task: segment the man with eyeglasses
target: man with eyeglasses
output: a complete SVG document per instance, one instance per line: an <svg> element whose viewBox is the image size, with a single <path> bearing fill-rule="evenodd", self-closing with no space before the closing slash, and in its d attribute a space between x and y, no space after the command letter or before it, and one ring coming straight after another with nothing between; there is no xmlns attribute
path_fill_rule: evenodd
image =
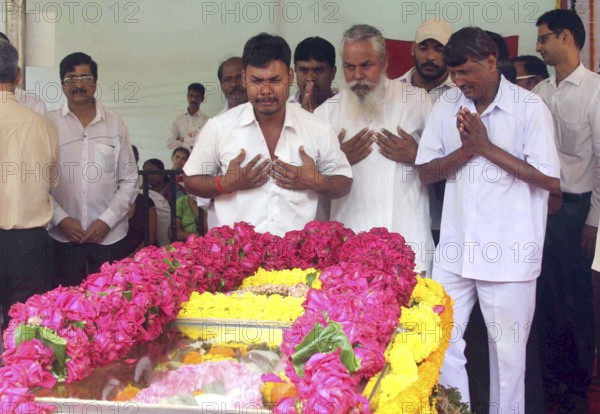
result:
<svg viewBox="0 0 600 414"><path fill-rule="evenodd" d="M521 55L511 60L516 70L516 84L528 90L533 90L534 87L543 80L548 78L549 74L545 63L539 57L528 55Z"/></svg>
<svg viewBox="0 0 600 414"><path fill-rule="evenodd" d="M600 76L582 65L580 53L585 41L585 28L579 16L571 10L551 10L537 19L538 34L536 50L547 65L555 66L555 75L541 82L534 90L550 108L554 119L556 141L561 167L561 188L564 194L562 208L548 219L543 265L538 291L538 308L540 323L540 348L546 403L559 403L561 412L587 412L587 399L593 367L595 340L591 267L600 216Z"/></svg>
<svg viewBox="0 0 600 414"><path fill-rule="evenodd" d="M51 191L54 198L54 212L49 230L51 237L55 240L56 258L55 285L71 286L79 284L88 274L96 273L104 262L115 260L121 242L127 233L128 227L127 216L129 205L137 195L137 168L127 127L119 114L107 108L94 98L98 76L97 65L88 54L77 52L65 57L60 64L60 74L63 92L68 100L62 108L52 111L48 115L58 128L59 144L59 161L60 171L58 185Z"/></svg>

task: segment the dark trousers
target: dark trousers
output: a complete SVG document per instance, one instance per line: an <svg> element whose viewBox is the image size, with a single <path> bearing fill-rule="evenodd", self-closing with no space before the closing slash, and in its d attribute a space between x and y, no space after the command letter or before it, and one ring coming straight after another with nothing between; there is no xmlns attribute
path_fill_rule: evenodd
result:
<svg viewBox="0 0 600 414"><path fill-rule="evenodd" d="M56 256L56 263L53 282L54 288L59 285L66 286L77 286L90 274L98 273L100 268L103 263L116 260L121 243L120 241L110 245L104 245L93 243L76 244L74 243L65 243L54 241Z"/></svg>
<svg viewBox="0 0 600 414"><path fill-rule="evenodd" d="M31 295L44 293L49 290L53 274L54 256L53 242L45 228L0 230L0 303L2 307L4 322L4 326L8 326L10 306L18 302L25 302Z"/></svg>
<svg viewBox="0 0 600 414"><path fill-rule="evenodd" d="M542 272L537 285L537 309L540 339L540 353L546 401L561 399L561 409L567 412L584 412L589 388L591 383L595 345L595 324L593 308L592 274L591 269L592 258L584 255L581 250L581 236L590 205L590 193L575 200L566 198L559 213L548 218L546 237L542 266Z"/></svg>

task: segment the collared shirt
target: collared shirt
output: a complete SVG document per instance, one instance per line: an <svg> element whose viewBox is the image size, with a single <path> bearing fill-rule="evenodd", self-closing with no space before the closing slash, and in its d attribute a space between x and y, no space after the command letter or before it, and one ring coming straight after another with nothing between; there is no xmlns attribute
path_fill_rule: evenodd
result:
<svg viewBox="0 0 600 414"><path fill-rule="evenodd" d="M46 115L47 111L45 101L41 97L34 93L30 91L25 91L16 87L15 94L18 101L33 110L43 115Z"/></svg>
<svg viewBox="0 0 600 414"><path fill-rule="evenodd" d="M600 76L581 65L557 86L555 74L536 85L534 91L540 95L553 114L556 144L561 165L561 188L563 192L580 194L592 191L591 205L586 224L596 227L600 219L600 111L598 107L600 100Z"/></svg>
<svg viewBox="0 0 600 414"><path fill-rule="evenodd" d="M482 156L476 155L458 170L455 177L447 179L441 226L440 240L436 252L436 266L466 278L498 282L534 280L540 272L547 213L548 191L519 180ZM560 167L555 146L551 114L540 98L531 92L510 83L502 76L495 101L480 116L492 143L516 157L525 161L549 177L559 177ZM424 164L436 159L444 157L460 148L462 144L456 124L456 117L460 107L466 107L473 113L477 112L473 101L465 97L457 87L447 91L433 109L420 142L416 164Z"/></svg>
<svg viewBox="0 0 600 414"><path fill-rule="evenodd" d="M187 109L183 113L175 118L171 124L167 137L167 147L170 149L174 149L178 147L183 147L190 149L194 146L199 128L200 130L210 118L199 110L193 115L190 115Z"/></svg>
<svg viewBox="0 0 600 414"><path fill-rule="evenodd" d="M127 215L130 203L134 201L137 195L137 167L133 153L127 127L120 115L96 101L96 116L88 126L84 128L75 114L70 111L67 102L62 108L49 112L48 116L57 126L59 138L59 156L60 176L58 186L51 191L55 200L54 213L49 231L52 237L61 242L69 241L57 226L63 219L70 217L80 220L83 230L87 229L94 220L99 219L105 222L111 229L101 244L105 245L112 244L120 240L126 235L128 228Z"/></svg>
<svg viewBox="0 0 600 414"><path fill-rule="evenodd" d="M439 231L441 223L441 218L443 203L443 198L436 191L435 185L430 185L428 188L430 205L431 228ZM434 102L438 102L442 94L447 90L455 86L448 74L443 83L432 89L428 93ZM415 67L411 68L411 69L397 80L412 86L412 78L416 71Z"/></svg>
<svg viewBox="0 0 600 414"><path fill-rule="evenodd" d="M428 94L433 98L434 102L438 102L442 94L447 90L451 88L455 87L455 85L452 81L450 76L448 75L442 84L439 85L428 92ZM416 70L414 66L407 72L396 80L407 84L412 85L412 78Z"/></svg>
<svg viewBox="0 0 600 414"><path fill-rule="evenodd" d="M272 180L257 188L214 197L214 209L217 226L232 225L236 222L245 221L254 225L257 231L281 235L288 231L302 229L306 223L314 219L317 208L317 193L310 190L289 190L278 186ZM247 103L231 109L224 114L211 119L201 131L198 138L205 144L195 147L183 170L188 176L199 175L215 176L226 172L230 161L239 155L241 148L245 149L246 155L243 166L259 154L265 159L271 159L266 142L254 113L251 103ZM283 161L295 165L302 165L299 150L300 146L304 146L304 150L317 164L320 172L325 175L341 175L352 178L351 168L339 145L338 139L331 126L296 105L287 104L284 123L274 154Z"/></svg>
<svg viewBox="0 0 600 414"><path fill-rule="evenodd" d="M227 100L226 102L224 108L217 113L216 116L218 116L226 112L230 109L229 106L229 104Z"/></svg>
<svg viewBox="0 0 600 414"><path fill-rule="evenodd" d="M9 92L0 92L0 164L1 168L0 197L2 204L0 211L0 229L6 230L15 229L26 229L46 226L52 216L52 208L50 189L55 184L51 180L53 173L52 163L56 163L58 155L58 141L56 129L50 120L31 110L18 102L14 94Z"/></svg>
<svg viewBox="0 0 600 414"><path fill-rule="evenodd" d="M354 178L351 190L348 195L331 201L330 219L340 222L356 231L367 231L374 227L385 227L390 231L400 233L412 246L416 253L416 262L420 269L429 272L434 249L430 228L429 205L427 187L421 183L415 166L386 159L378 150L378 145L374 143L370 154L363 160L352 166ZM324 103L315 110L315 114L330 123L338 133L342 128L346 130L345 141L349 140L364 127L380 132L383 127L396 135L398 126L419 140L432 104L430 99L424 89L408 86L403 83L384 79L384 96L381 102L381 115L369 120L364 116L353 117L348 109L348 99L353 92L349 89L344 90Z"/></svg>

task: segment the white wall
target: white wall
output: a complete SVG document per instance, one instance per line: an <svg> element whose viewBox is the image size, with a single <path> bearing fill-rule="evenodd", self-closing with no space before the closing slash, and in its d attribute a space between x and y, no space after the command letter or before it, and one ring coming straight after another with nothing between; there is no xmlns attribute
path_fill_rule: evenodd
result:
<svg viewBox="0 0 600 414"><path fill-rule="evenodd" d="M488 1L459 0L450 2L426 1L296 0L239 2L228 0L205 1L201 0L97 0L93 1L59 0L28 0L29 21L55 26L38 47L40 53L50 45L55 46L55 61L53 67L27 67L27 88L35 90L47 101L50 109L62 103L57 66L63 57L72 52L82 51L91 55L99 64L99 89L102 101L122 114L128 124L134 144L138 146L142 160L154 157L163 159L168 167L170 154L165 145L165 135L170 121L186 107L186 86L192 82L202 82L207 88L207 98L201 109L209 115L214 115L224 106L224 100L219 90L216 72L218 64L227 57L241 54L245 40L262 31L280 34L289 41L292 50L305 37L317 35L326 38L337 47L343 31L354 23L366 23L378 26L388 38L411 40L418 24L426 18L443 17L456 29L473 24L505 35L520 35L519 54L535 54L536 20L540 14L555 7L555 0L523 1L508 0ZM343 85L340 69L336 83Z"/></svg>

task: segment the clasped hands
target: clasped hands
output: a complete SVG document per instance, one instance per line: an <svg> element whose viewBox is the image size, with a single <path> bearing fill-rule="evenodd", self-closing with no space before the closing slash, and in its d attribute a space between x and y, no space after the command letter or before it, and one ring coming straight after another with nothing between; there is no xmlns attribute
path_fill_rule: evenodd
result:
<svg viewBox="0 0 600 414"><path fill-rule="evenodd" d="M70 242L79 244L84 243L99 243L103 241L110 229L107 223L99 219L94 220L85 231L79 220L71 217L67 217L61 221L58 225L59 228L68 239Z"/></svg>
<svg viewBox="0 0 600 414"><path fill-rule="evenodd" d="M478 113L472 113L465 107L461 107L459 111L458 111L456 124L462 144L462 150L465 157L469 158L476 154L483 155L494 146L493 145L488 136L486 128L482 122Z"/></svg>
<svg viewBox="0 0 600 414"><path fill-rule="evenodd" d="M397 136L385 128L378 132L364 128L347 141L344 142L346 132L343 128L338 135L342 150L345 154L350 164L353 165L363 160L371 153L373 142L379 146L379 152L385 157L393 161L411 164L415 162L418 147L417 143L413 136L407 133L399 127L397 127Z"/></svg>
<svg viewBox="0 0 600 414"><path fill-rule="evenodd" d="M257 155L243 167L241 165L246 157L246 153L243 148L238 156L230 161L226 174L222 176L221 181L222 186L228 193L237 191L246 190L259 187L265 184L269 179L273 179L274 183L283 188L291 190L304 190L311 189L316 191L325 180L324 176L320 174L315 162L305 151L303 146L300 146L299 153L302 164L299 166L287 163L280 159L276 159L272 161L263 158L261 154Z"/></svg>

